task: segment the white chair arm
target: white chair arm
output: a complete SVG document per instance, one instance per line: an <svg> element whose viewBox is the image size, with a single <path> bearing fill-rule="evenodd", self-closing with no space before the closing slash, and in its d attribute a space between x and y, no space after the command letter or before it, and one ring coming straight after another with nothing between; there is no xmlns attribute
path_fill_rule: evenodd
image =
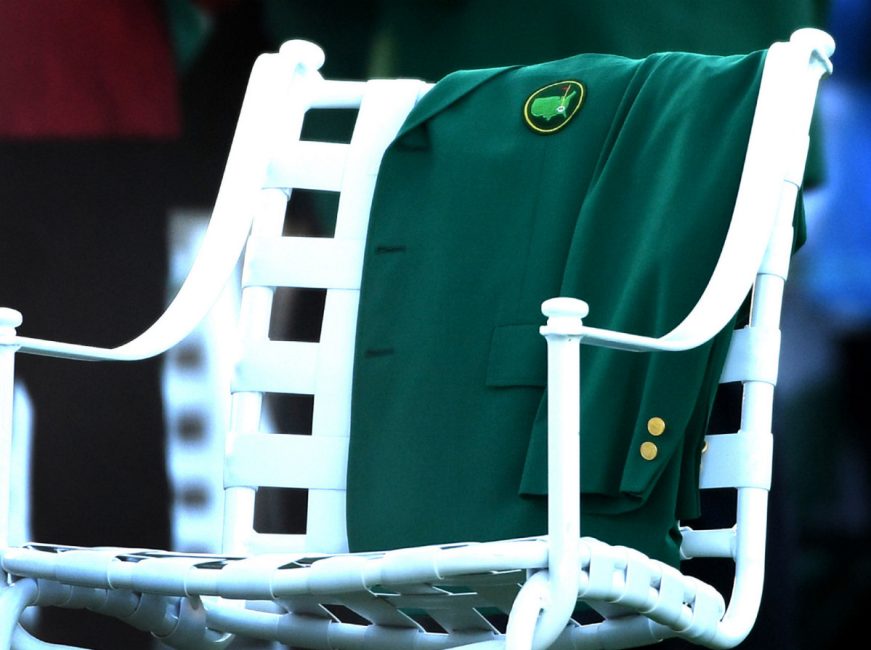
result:
<svg viewBox="0 0 871 650"><path fill-rule="evenodd" d="M244 213L223 215L216 210L209 225L202 248L180 290L163 314L144 332L127 343L113 348L107 348L18 336L12 337L4 342L17 346L19 351L39 355L84 360L115 360L126 361L144 359L161 354L189 335L208 313L233 273L247 237L251 221Z"/></svg>
<svg viewBox="0 0 871 650"><path fill-rule="evenodd" d="M6 648L10 647L15 630L18 626L19 620L25 608L35 601L37 593L35 580L29 579L24 579L11 584L0 587L0 647Z"/></svg>
<svg viewBox="0 0 871 650"><path fill-rule="evenodd" d="M791 144L794 140L782 116L791 114L798 128L806 132L809 127L813 102L806 98L815 96L820 77L830 73L832 68L829 58L834 53L834 41L827 33L815 29L802 29L793 34L790 47L773 46L769 52L758 102L765 110L757 110L752 126L742 183L721 254L705 289L696 305L680 324L660 338L583 326L580 333L584 344L634 351L679 351L697 347L716 335L730 320L747 296L757 272L762 266L778 215L781 221L776 227L789 228L795 201L781 190L784 184L793 186L794 193L802 181L790 173L796 168L803 169L806 151L798 152ZM785 69L794 74L804 74L801 87L792 91L782 79L790 79ZM766 83L766 76L776 81ZM806 65L809 58L815 65Z"/></svg>
<svg viewBox="0 0 871 650"><path fill-rule="evenodd" d="M264 111L275 110L283 103L275 101L275 94L287 91L271 82L277 66L287 76L313 77L318 75L312 67L317 65L319 48L303 43L297 43L292 47L288 46L288 57L261 56L255 64L229 156L224 177L201 249L188 276L171 304L154 324L134 339L118 347L106 348L17 336L3 338L0 343L11 344L26 353L84 360L137 360L159 355L189 335L208 313L234 271L248 236L261 191L267 178L269 150L273 145L273 138L267 127L275 122L264 118ZM287 58L296 52L301 52L301 61ZM8 310L7 316L15 320L16 312Z"/></svg>

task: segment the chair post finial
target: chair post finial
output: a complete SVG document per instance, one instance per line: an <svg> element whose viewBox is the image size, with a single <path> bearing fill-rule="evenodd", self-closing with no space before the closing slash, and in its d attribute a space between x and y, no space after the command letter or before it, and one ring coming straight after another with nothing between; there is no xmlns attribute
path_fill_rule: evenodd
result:
<svg viewBox="0 0 871 650"><path fill-rule="evenodd" d="M9 328L14 329L21 325L23 321L23 317L21 312L10 308L0 307L0 329L4 329Z"/></svg>
<svg viewBox="0 0 871 650"><path fill-rule="evenodd" d="M541 308L542 313L548 318L546 327L542 329L542 333L549 333L570 335L578 333L578 329L581 325L581 320L589 314L589 304L579 299L567 297L554 297L543 302Z"/></svg>
<svg viewBox="0 0 871 650"><path fill-rule="evenodd" d="M309 41L298 39L286 41L279 49L279 53L294 60L298 66L308 71L315 71L320 69L325 61L325 55L323 50L317 45Z"/></svg>
<svg viewBox="0 0 871 650"><path fill-rule="evenodd" d="M806 48L812 61L816 61L820 65L824 75L831 75L833 71L833 67L831 58L835 51L836 45L832 36L826 32L822 30L814 28L803 28L793 32L790 39L790 43Z"/></svg>
<svg viewBox="0 0 871 650"><path fill-rule="evenodd" d="M816 28L802 28L793 32L790 38L791 42L806 44L815 50L819 51L825 58L829 58L834 54L836 47L835 41L831 35L824 31Z"/></svg>

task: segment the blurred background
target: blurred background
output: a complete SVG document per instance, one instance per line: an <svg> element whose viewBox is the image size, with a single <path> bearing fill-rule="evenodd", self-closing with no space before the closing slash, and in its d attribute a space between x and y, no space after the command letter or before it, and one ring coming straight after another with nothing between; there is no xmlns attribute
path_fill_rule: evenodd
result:
<svg viewBox="0 0 871 650"><path fill-rule="evenodd" d="M784 308L783 354L775 420L776 458L767 586L759 623L743 648L847 648L871 595L871 426L863 408L871 342L871 6L867 0L669 1L551 1L546 14L527 3L485 0L100 0L0 0L0 42L6 63L0 66L0 193L4 231L0 252L8 267L0 286L0 302L24 311L23 334L113 346L130 338L150 323L183 280L202 235L218 186L253 58L291 38L313 39L327 51L326 77L412 76L434 81L453 69L546 60L588 50L638 56L657 50L677 49L725 54L759 49L803 26L825 27L836 39L835 75L823 83L805 191L809 240L795 257ZM236 296L228 291L203 327L163 361L132 372L101 368L86 379L71 379L56 361L22 359L19 399L30 405L18 427L36 434L19 439L21 481L36 485L32 500L21 499L21 538L78 544L149 545L183 551L218 551L221 508L221 427L226 418L230 360L220 342L232 330ZM87 618L52 612L39 618L43 638L102 647L152 647L152 642L119 626L96 638ZM108 380L127 410L80 408L113 398L93 387ZM106 445L126 448L126 458L99 466ZM313 205L307 228L328 228ZM316 124L322 135L347 128L343 123ZM81 428L81 437L57 433L72 423ZM113 495L94 509L94 493ZM117 306L136 295L130 310ZM142 396L153 386L157 401Z"/></svg>

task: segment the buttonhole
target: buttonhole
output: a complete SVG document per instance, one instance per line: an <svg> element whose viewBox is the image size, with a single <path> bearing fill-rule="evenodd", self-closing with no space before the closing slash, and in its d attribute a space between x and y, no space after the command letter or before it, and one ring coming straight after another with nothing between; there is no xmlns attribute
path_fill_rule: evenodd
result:
<svg viewBox="0 0 871 650"><path fill-rule="evenodd" d="M394 354L394 348L372 348L365 350L364 355L367 359L368 358L387 356Z"/></svg>
<svg viewBox="0 0 871 650"><path fill-rule="evenodd" d="M407 246L401 245L377 245L375 251L376 254L390 253L401 252L405 252Z"/></svg>

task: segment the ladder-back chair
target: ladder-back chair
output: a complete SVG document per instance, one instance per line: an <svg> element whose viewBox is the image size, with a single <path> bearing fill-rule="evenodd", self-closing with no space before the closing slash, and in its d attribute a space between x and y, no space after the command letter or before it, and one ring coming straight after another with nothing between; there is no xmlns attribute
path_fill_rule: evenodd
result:
<svg viewBox="0 0 871 650"><path fill-rule="evenodd" d="M772 403L778 368L780 304L794 241L793 218L804 171L809 126L819 79L829 73L834 44L824 32L800 29L788 43L775 43L767 52L740 186L719 260L695 308L669 333L655 337L586 326L584 296L545 297L548 374L548 534L501 541L472 540L383 551L349 553L346 526L346 493L356 326L369 213L382 155L431 84L411 80L327 81L318 73L324 54L312 44L293 40L255 63L211 221L198 258L174 301L152 328L125 345L110 350L30 338L15 333L23 318L12 309L2 309L2 428L0 432L0 648L43 647L18 622L28 606L84 608L119 618L177 648L225 648L237 635L308 648L624 648L676 637L714 648L740 644L754 624L762 590L772 451ZM130 361L161 354L193 331L234 273L243 256L238 352L232 383L232 411L226 437L225 490L223 554L202 555L133 548L80 548L43 543L9 546L9 490L14 354L42 354L81 360ZM682 571L625 546L602 543L580 531L579 344L627 350L626 354L684 350L706 342L729 324L752 290L748 324L734 333L721 381L743 383L740 429L708 437L702 464L700 489L733 489L738 503L734 523L704 531L682 526ZM271 340L270 325L277 287L315 288L326 292L318 342ZM304 534L263 533L255 530L255 500L270 488L307 489L307 520ZM340 194L334 234L322 237L290 236L284 223L292 193L307 190ZM261 430L265 394L313 395L311 432L277 434ZM323 108L359 110L351 143L314 142L299 137L306 113ZM693 576L692 557L734 561L735 577L728 603L716 588ZM559 107L544 104L538 112L557 116Z"/></svg>

